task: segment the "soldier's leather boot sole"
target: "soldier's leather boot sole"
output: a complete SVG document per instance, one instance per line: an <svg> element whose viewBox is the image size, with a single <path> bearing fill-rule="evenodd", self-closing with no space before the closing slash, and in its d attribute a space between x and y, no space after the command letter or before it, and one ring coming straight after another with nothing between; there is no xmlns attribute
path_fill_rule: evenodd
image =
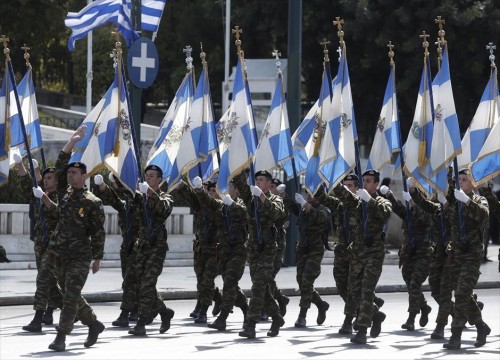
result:
<svg viewBox="0 0 500 360"><path fill-rule="evenodd" d="M278 336L280 329L285 323L285 321L281 315L276 315L278 316L273 317L273 319L270 330L267 332L267 336L271 337L275 337Z"/></svg>
<svg viewBox="0 0 500 360"><path fill-rule="evenodd" d="M90 347L94 345L97 341L99 334L100 334L104 331L105 327L100 321L96 320L96 321L89 325L89 331L88 336L85 342L84 343L84 347Z"/></svg>
<svg viewBox="0 0 500 360"><path fill-rule="evenodd" d="M370 330L370 336L374 338L378 337L381 331L381 325L384 320L385 320L386 316L386 314L380 311L379 311L373 316L373 320L372 326Z"/></svg>
<svg viewBox="0 0 500 360"><path fill-rule="evenodd" d="M404 329L408 330L409 331L413 331L415 330L415 326L413 322L408 322L408 321L402 325L401 328Z"/></svg>
<svg viewBox="0 0 500 360"><path fill-rule="evenodd" d="M226 321L218 318L215 321L209 324L208 325L209 328L215 329L219 331L223 331L226 330Z"/></svg>
<svg viewBox="0 0 500 360"><path fill-rule="evenodd" d="M486 344L486 337L491 333L491 329L490 328L486 323L482 322L481 324L476 325L477 327L477 334L476 343L475 341L474 345L476 348L481 347Z"/></svg>
<svg viewBox="0 0 500 360"><path fill-rule="evenodd" d="M55 339L48 347L50 349L59 352L65 351L65 341L66 335L60 332L59 331Z"/></svg>
<svg viewBox="0 0 500 360"><path fill-rule="evenodd" d="M419 324L421 327L425 327L427 325L428 321L428 316L430 313L432 309L429 305L425 305L422 309L421 307L421 315L419 320Z"/></svg>
<svg viewBox="0 0 500 360"><path fill-rule="evenodd" d="M321 302L318 307L318 311L317 322L318 325L322 325L326 319L326 313L328 310L330 306L326 301L321 301Z"/></svg>
<svg viewBox="0 0 500 360"><path fill-rule="evenodd" d="M162 323L160 327L159 332L162 334L169 330L171 325L171 320L175 314L175 313L172 309L168 308L167 307L164 314L160 313L162 321Z"/></svg>
<svg viewBox="0 0 500 360"><path fill-rule="evenodd" d="M26 331L31 332L37 333L42 332L42 326L41 322L36 322L32 321L31 323L27 325L22 327L22 329Z"/></svg>

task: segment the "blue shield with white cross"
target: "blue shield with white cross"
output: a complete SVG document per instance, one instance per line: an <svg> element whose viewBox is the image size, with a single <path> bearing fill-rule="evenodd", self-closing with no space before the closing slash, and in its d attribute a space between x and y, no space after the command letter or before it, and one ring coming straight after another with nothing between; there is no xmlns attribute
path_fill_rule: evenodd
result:
<svg viewBox="0 0 500 360"><path fill-rule="evenodd" d="M159 59L157 50L152 40L145 37L141 37L133 43L129 49L127 61L129 77L134 85L139 88L146 88L152 85L155 80L158 73Z"/></svg>

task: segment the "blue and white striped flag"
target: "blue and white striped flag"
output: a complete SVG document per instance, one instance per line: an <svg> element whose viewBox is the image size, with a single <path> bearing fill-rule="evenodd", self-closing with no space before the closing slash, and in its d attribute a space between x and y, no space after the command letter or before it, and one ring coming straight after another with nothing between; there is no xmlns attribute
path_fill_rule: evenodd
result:
<svg viewBox="0 0 500 360"><path fill-rule="evenodd" d="M9 73L6 61L5 73L3 77L2 86L0 90L0 186L6 184L8 180L10 165L9 155L11 147L11 132L12 128L11 123L11 107L10 103L15 100L14 93L12 90L15 84Z"/></svg>
<svg viewBox="0 0 500 360"><path fill-rule="evenodd" d="M157 148L152 148L149 157L147 161L147 165L155 165L161 168L163 172L163 180L169 182L172 174L174 163L178 154L182 137L188 126L189 117L193 101L194 91L194 80L193 71L189 70L184 79L176 95L176 101L172 102L163 121L166 125L162 124L159 135L155 141L155 145L160 144ZM164 129L168 129L164 133L166 134L161 141L160 138Z"/></svg>
<svg viewBox="0 0 500 360"><path fill-rule="evenodd" d="M166 0L142 0L141 9L141 29L155 33L158 31L159 25L163 12ZM129 5L132 1L128 0Z"/></svg>
<svg viewBox="0 0 500 360"><path fill-rule="evenodd" d="M399 134L394 132L400 129L393 129L393 125L399 122L396 91L395 76L395 64L390 64L390 72L386 88L382 107L376 128L375 136L370 153L366 169L373 169L380 172L385 165L391 163L392 155L395 152L400 151L399 140ZM396 142L391 136L397 136ZM394 143L396 147L394 150L393 145Z"/></svg>
<svg viewBox="0 0 500 360"><path fill-rule="evenodd" d="M281 70L279 70L275 90L267 120L260 139L255 155L254 169L265 169L269 171L277 167L284 161L292 157L292 148L285 94L283 88L283 80Z"/></svg>
<svg viewBox="0 0 500 360"><path fill-rule="evenodd" d="M233 89L233 97L231 105L229 109L228 116L221 119L219 128L217 132L219 147L220 158L219 171L217 186L221 192L226 193L228 189L229 182L232 178L240 173L252 163L256 146L253 119L251 115L251 107L249 110L249 102L250 94L247 94L248 88L244 76L240 56L237 65Z"/></svg>
<svg viewBox="0 0 500 360"><path fill-rule="evenodd" d="M75 41L84 38L88 32L107 23L112 23L117 24L119 30L125 39L128 47L139 37L138 33L133 29L131 21L130 11L126 0L96 0L89 4L77 13L73 12L69 12L65 21L65 25L71 29L72 33L68 40L68 49L73 52L75 45Z"/></svg>

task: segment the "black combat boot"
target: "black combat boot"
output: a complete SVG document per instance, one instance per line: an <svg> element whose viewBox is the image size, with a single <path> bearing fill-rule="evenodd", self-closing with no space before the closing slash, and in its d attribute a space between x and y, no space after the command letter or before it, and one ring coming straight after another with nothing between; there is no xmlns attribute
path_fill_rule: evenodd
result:
<svg viewBox="0 0 500 360"><path fill-rule="evenodd" d="M104 331L105 327L100 321L96 320L88 326L89 328L88 336L84 344L85 347L90 347L96 343L99 335L101 333Z"/></svg>
<svg viewBox="0 0 500 360"><path fill-rule="evenodd" d="M347 315L346 314L345 319L340 329L339 330L339 334L345 335L349 335L352 334L353 329L352 325L352 321L353 317L349 315Z"/></svg>
<svg viewBox="0 0 500 360"><path fill-rule="evenodd" d="M119 316L116 320L112 322L112 325L118 327L129 327L129 312L125 310L122 310Z"/></svg>
<svg viewBox="0 0 500 360"><path fill-rule="evenodd" d="M265 322L267 322L269 319L268 315L265 310L262 310L261 312L260 321Z"/></svg>
<svg viewBox="0 0 500 360"><path fill-rule="evenodd" d="M137 307L133 309L130 313L128 317L129 321L132 322L136 322L138 319L138 312Z"/></svg>
<svg viewBox="0 0 500 360"><path fill-rule="evenodd" d="M326 319L326 313L328 310L330 306L326 301L321 300L314 304L317 306L318 310L317 323L318 325L322 325Z"/></svg>
<svg viewBox="0 0 500 360"><path fill-rule="evenodd" d="M243 330L246 325L247 321L247 317L248 305L247 303L244 303L244 305L240 306L240 308L243 314L244 319L243 324Z"/></svg>
<svg viewBox="0 0 500 360"><path fill-rule="evenodd" d="M256 333L255 328L256 323L252 321L247 321L245 326L244 326L243 330L239 332L239 336L241 337L245 337L249 339L253 339L256 337Z"/></svg>
<svg viewBox="0 0 500 360"><path fill-rule="evenodd" d="M305 328L306 326L306 317L308 309L309 308L303 307L301 307L300 310L298 317L294 325L295 327L300 328Z"/></svg>
<svg viewBox="0 0 500 360"><path fill-rule="evenodd" d="M130 329L128 333L132 335L139 336L144 336L146 335L146 331L145 327L146 323L146 320L140 317L139 317L136 324L133 329Z"/></svg>
<svg viewBox="0 0 500 360"><path fill-rule="evenodd" d="M27 325L22 327L23 330L30 332L41 332L42 330L42 319L44 311L42 310L36 310L35 315L32 321Z"/></svg>
<svg viewBox="0 0 500 360"><path fill-rule="evenodd" d="M379 309L384 305L385 301L383 299L376 296L374 298L374 303L376 304Z"/></svg>
<svg viewBox="0 0 500 360"><path fill-rule="evenodd" d="M350 339L350 342L357 344L366 344L367 342L367 328L363 326L359 326L359 330L358 331L354 337Z"/></svg>
<svg viewBox="0 0 500 360"><path fill-rule="evenodd" d="M44 323L46 325L52 325L53 323L53 312L54 308L48 307L42 317L42 323Z"/></svg>
<svg viewBox="0 0 500 360"><path fill-rule="evenodd" d="M428 316L430 313L432 309L429 305L428 306L427 304L422 307L421 308L421 315L419 320L419 324L421 327L425 327L427 325L428 321Z"/></svg>
<svg viewBox="0 0 500 360"><path fill-rule="evenodd" d="M192 318L197 318L201 307L201 304L199 300L198 299L194 309L189 315Z"/></svg>
<svg viewBox="0 0 500 360"><path fill-rule="evenodd" d="M417 313L409 313L409 316L405 323L400 327L403 329L405 329L409 331L413 331L415 330L415 326L414 324Z"/></svg>
<svg viewBox="0 0 500 360"><path fill-rule="evenodd" d="M461 345L461 336L463 329L463 327L452 327L451 330L452 335L450 338L448 343L443 344L443 348L444 348L451 350L456 350L460 349Z"/></svg>
<svg viewBox="0 0 500 360"><path fill-rule="evenodd" d="M272 323L270 329L267 333L267 336L272 337L276 337L279 333L280 328L284 325L285 321L281 315L279 314L278 314L272 317Z"/></svg>
<svg viewBox="0 0 500 360"><path fill-rule="evenodd" d="M196 318L194 322L198 324L206 324L207 322L207 314L208 306L206 305L202 305L200 309L200 311L197 318Z"/></svg>
<svg viewBox="0 0 500 360"><path fill-rule="evenodd" d="M65 351L65 344L66 334L60 331L58 331L57 335L54 341L50 344L48 348L52 350L60 352Z"/></svg>
<svg viewBox="0 0 500 360"><path fill-rule="evenodd" d="M209 328L216 329L219 331L224 331L226 328L226 320L229 314L229 312L222 310L216 320L208 325Z"/></svg>
<svg viewBox="0 0 500 360"><path fill-rule="evenodd" d="M482 347L486 342L486 338L491 332L491 330L487 324L482 321L480 323L476 324L477 334L476 342L474 344L475 347Z"/></svg>
<svg viewBox="0 0 500 360"><path fill-rule="evenodd" d="M386 314L380 311L378 311L373 315L372 320L372 326L370 332L370 336L374 338L378 337L381 331L381 325L384 320L385 320L386 316Z"/></svg>
<svg viewBox="0 0 500 360"><path fill-rule="evenodd" d="M221 311L220 307L222 303L222 295L218 287L216 287L215 286L213 299L214 303L212 313L213 316L217 316L220 312Z"/></svg>
<svg viewBox="0 0 500 360"><path fill-rule="evenodd" d="M290 300L287 296L280 294L280 296L278 296L277 301L278 302L280 315L284 317L287 311L287 306Z"/></svg>
<svg viewBox="0 0 500 360"><path fill-rule="evenodd" d="M159 332L163 334L164 333L169 330L171 324L171 320L173 317L175 313L173 310L163 305L163 307L160 311L160 314L162 323L160 327Z"/></svg>
<svg viewBox="0 0 500 360"><path fill-rule="evenodd" d="M444 337L444 331L445 325L443 324L437 323L435 328L432 334L431 335L431 339L443 339Z"/></svg>

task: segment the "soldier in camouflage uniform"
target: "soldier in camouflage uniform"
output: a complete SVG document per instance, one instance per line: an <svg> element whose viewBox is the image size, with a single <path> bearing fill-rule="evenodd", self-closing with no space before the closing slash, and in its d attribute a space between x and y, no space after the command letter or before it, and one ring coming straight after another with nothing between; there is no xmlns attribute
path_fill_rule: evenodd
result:
<svg viewBox="0 0 500 360"><path fill-rule="evenodd" d="M136 272L140 282L138 310L138 318L136 326L130 330L129 334L140 336L146 335L145 326L153 315L160 313L162 323L159 330L160 333L165 333L170 327L171 320L174 315L174 311L166 306L156 288L157 281L163 270L163 264L168 250L167 239L167 231L165 227L165 222L172 212L173 200L171 196L159 189L163 174L161 169L155 165L150 165L145 168L145 181L139 184L140 191L143 195L137 193L134 200L142 205L137 207L141 212L140 219L146 219L142 227L142 233L140 238L133 247L136 254ZM142 201L146 201L146 211L143 205ZM147 221L151 221L148 227Z"/></svg>
<svg viewBox="0 0 500 360"><path fill-rule="evenodd" d="M57 337L48 347L56 351L65 351L65 337L72 332L74 320L77 314L81 322L89 327L88 337L84 344L85 348L95 344L100 333L104 330L104 326L96 317L92 309L81 295L82 289L88 276L90 264L93 258L92 272L96 273L100 267L100 261L103 257L105 236L104 225L105 218L102 201L87 190L84 186L86 175L86 166L78 161L68 164L66 172L68 185L66 194L55 204L39 187L35 187L33 191L35 196L42 199L46 208L47 217L54 216L59 219L49 242L48 251L55 256L55 265L58 281L63 293L63 306L61 311ZM56 212L55 216L50 212Z"/></svg>
<svg viewBox="0 0 500 360"><path fill-rule="evenodd" d="M377 337L381 330L381 325L386 316L374 302L374 291L381 273L385 254L385 248L383 228L392 210L390 202L377 194L377 186L379 182L379 173L374 170L368 170L363 173L363 181L364 189L359 189L355 195L343 186L334 187L334 193L350 211L358 217L358 226L355 233L353 233L352 256L349 278L351 297L354 302L353 309L358 309L358 314L351 310L350 316L355 317L357 314L358 332L350 341L357 344L362 344L366 343L367 328L371 326L370 337ZM366 221L367 235L362 220L362 200L366 208Z"/></svg>
<svg viewBox="0 0 500 360"><path fill-rule="evenodd" d="M195 221L195 233L196 239L193 244L194 268L197 280L197 305L194 312L195 322L202 324L207 323L207 310L212 304L212 299L216 300L216 305L214 308L213 315L218 315L220 306L221 294L214 281L218 274L216 250L218 244L216 214L217 213L208 208L207 203L199 199L195 191L190 187L183 183L177 188L179 193L188 203L194 214ZM203 185L204 191L209 192L211 196L218 198L219 196L215 190L216 184L209 181Z"/></svg>
<svg viewBox="0 0 500 360"><path fill-rule="evenodd" d="M393 212L403 220L402 225L404 237L404 242L401 246L399 251L400 261L400 268L402 268L402 275L407 287L409 298L409 305L408 309L409 317L401 327L409 331L415 330L415 318L417 314L421 312L419 324L422 328L428 324L428 316L431 311L431 307L427 303L422 291L422 284L428 278L432 247L429 238L429 234L432 224L430 215L416 205L408 192L403 191L403 198L407 205L396 199L388 187L384 185L380 188L380 192L391 202Z"/></svg>
<svg viewBox="0 0 500 360"><path fill-rule="evenodd" d="M247 249L250 268L250 274L252 281L252 294L247 315L247 321L244 325L244 329L238 335L249 338L256 338L255 326L259 319L263 308L267 314L273 318L272 323L267 335L273 337L279 335L279 330L284 324L284 320L279 311L279 307L272 294L269 286L274 269L274 260L276 252L276 231L275 222L284 216L284 208L282 199L270 192L272 176L266 169L255 172L255 186L248 186L245 176L235 176L235 185L247 207L252 220L249 223L250 231Z"/></svg>
<svg viewBox="0 0 500 360"><path fill-rule="evenodd" d="M325 245L325 232L327 240L330 224L330 212L328 208L320 204L319 201L309 194L307 196L307 201L301 194L295 193L295 202L285 195L284 202L286 209L295 214L299 220L299 226L301 237L296 247L297 263L297 273L296 277L300 292L301 297L299 302L300 310L297 321L295 323L295 327L302 328L306 327L306 316L312 302L318 307L317 325L323 324L326 318L326 312L329 308L329 304L320 297L319 293L315 290L314 285L315 281L321 273L321 263L324 255Z"/></svg>
<svg viewBox="0 0 500 360"><path fill-rule="evenodd" d="M481 196L484 196L487 200L489 208L490 214L494 214L500 223L500 202L493 192L492 186L493 184L489 181L487 185L488 186L483 186L478 189ZM499 250L498 258L499 262L499 273L500 271L500 248Z"/></svg>

